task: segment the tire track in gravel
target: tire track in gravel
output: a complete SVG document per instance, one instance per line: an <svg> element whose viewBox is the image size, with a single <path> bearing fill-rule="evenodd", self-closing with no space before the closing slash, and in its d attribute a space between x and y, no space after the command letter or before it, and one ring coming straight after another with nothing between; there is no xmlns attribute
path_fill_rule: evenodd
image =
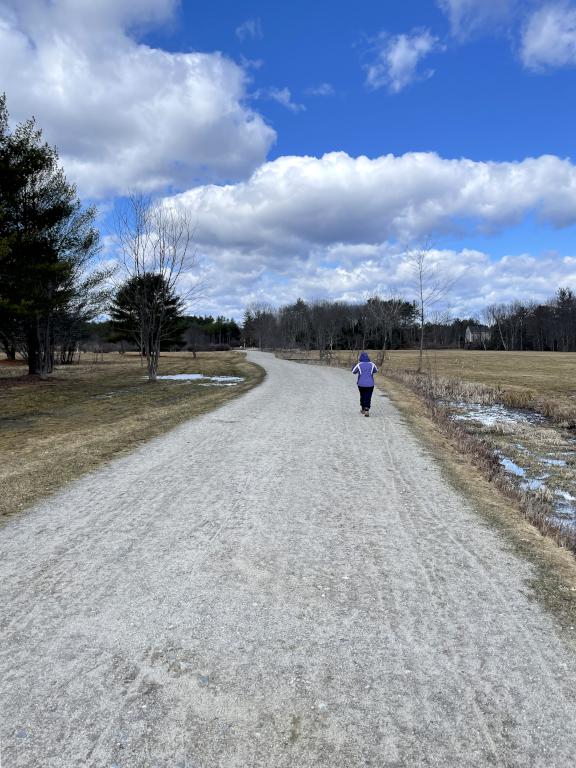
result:
<svg viewBox="0 0 576 768"><path fill-rule="evenodd" d="M417 555L417 546L418 530L411 519L406 513L403 496L406 489L406 484L402 478L402 469L396 466L395 457L388 439L386 445L387 459L389 466L393 468L391 475L390 485L394 489L396 496L402 499L396 510L396 522L399 539L402 545L402 551L405 557L410 559L410 567L420 572L426 592L424 599L435 606L434 625L443 613L443 606L438 596L438 580L434 569L430 569ZM481 730L484 740L490 744L494 764L500 764L497 757L497 749L485 727L483 714L473 707L478 728ZM443 671L451 680L453 685L461 690L466 691L466 684L450 662L443 664ZM458 753L460 746L454 734L447 733L454 754ZM404 644L408 647L413 646L416 640L412 634L404 638ZM429 634L434 634L436 629L430 620L425 619ZM432 721L433 707L428 706L426 721ZM412 627L417 623L413 616Z"/></svg>
<svg viewBox="0 0 576 768"><path fill-rule="evenodd" d="M479 572L479 576L482 581L491 585L502 608L506 608L507 604L505 584L501 578L494 578L485 561L465 543L452 534L449 528L442 521L439 515L435 513L435 508L431 507L422 490L419 486L418 480L408 467L404 472L405 477L411 481L403 480L405 489L416 489L413 493L418 504L418 511L426 516L426 510L430 510L425 520L432 522L441 532L442 540L447 540L465 554L469 561L473 563ZM544 670L549 673L553 667L557 665L557 660L548 653L548 649L540 644L534 643L530 634L516 616L512 616L515 629L523 639L523 643L529 650L532 656L539 659ZM413 515L408 513L409 518L416 531ZM560 690L556 685L556 693L561 694ZM425 567L426 559L421 559ZM555 681L552 675L551 680Z"/></svg>
<svg viewBox="0 0 576 768"><path fill-rule="evenodd" d="M397 466L394 455L388 450L389 460L395 468L395 481L403 490L403 494L409 494L415 501L407 508L402 506L403 522L412 528L414 541L418 541L419 526L423 521L437 529L441 533L435 540L442 543L449 542L466 556L478 572L478 580L490 585L495 592L502 611L506 611L507 603L506 584L502 578L494 578L485 558L481 556L463 541L452 534L444 519L436 513L440 505L430 505L430 498L426 496L426 481L412 471L410 465ZM512 618L514 629L522 639L524 650L532 660L537 659L540 667L550 679L551 687L556 695L560 697L564 694L551 672L558 667L558 659L551 655L548 648L544 645L533 642L532 638L515 613ZM467 699L474 708L479 724L492 748L496 765L501 763L498 757L498 749L486 725L486 719L472 696L472 687L464 685ZM430 567L427 557L420 557L419 561L423 570L432 573L434 569ZM445 621L449 621L450 617L440 604L436 603L437 610L443 615ZM508 705L512 708L514 704L512 697L508 697ZM454 668L456 660L453 656Z"/></svg>
<svg viewBox="0 0 576 768"><path fill-rule="evenodd" d="M419 531L412 514L406 511L405 505L400 505L398 516L398 529L404 533L403 540L406 545L404 551L408 550L412 552L414 565L420 569L427 585L428 599L434 603L436 612L436 618L443 615L443 622L447 623L449 619L442 601L437 598L435 586L438 582L435 578L434 569L429 567L428 562L422 558L418 558L414 543L418 538ZM484 739L489 746L493 764L497 766L504 765L499 758L499 751L487 725L487 719L474 700L472 689L455 665L455 657L451 654L449 663L444 666L444 671L452 680L456 687L463 691L466 702L474 712L477 725ZM390 464L394 469L392 477L392 485L396 488L400 485L404 494L422 482L422 478L414 478L409 467L398 467L395 462L395 458L390 448L391 444L387 443L387 453ZM453 734L449 734L456 755L460 750L460 746ZM405 523L409 523L412 533L410 537L406 533ZM453 543L461 544L448 534L447 538ZM410 478L413 482L409 484L406 478ZM433 523L437 523L436 517ZM443 535L447 534L444 529Z"/></svg>

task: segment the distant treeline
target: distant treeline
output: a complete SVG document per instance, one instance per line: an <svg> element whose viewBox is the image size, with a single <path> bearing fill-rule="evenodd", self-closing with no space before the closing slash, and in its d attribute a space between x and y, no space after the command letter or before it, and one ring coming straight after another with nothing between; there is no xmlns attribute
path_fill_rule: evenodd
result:
<svg viewBox="0 0 576 768"><path fill-rule="evenodd" d="M490 348L513 351L522 350L576 352L576 297L570 288L560 288L552 299L542 304L531 301L519 301L493 305L487 308L485 315L491 331Z"/></svg>
<svg viewBox="0 0 576 768"><path fill-rule="evenodd" d="M246 345L264 348L301 349L397 349L417 346L420 332L417 303L401 298L385 298L374 296L361 304L325 300L308 302L298 299L295 303L275 309L266 305L252 305L244 315L243 334ZM491 305L478 317L451 319L445 316L435 317L424 325L425 344L429 348L468 348L515 351L576 351L576 297L569 288L561 288L548 302L520 301Z"/></svg>
<svg viewBox="0 0 576 768"><path fill-rule="evenodd" d="M162 351L197 351L238 347L241 343L241 329L235 320L219 316L215 318L211 315L203 316L191 316L183 315L171 318L161 344ZM85 323L79 343L82 349L90 351L140 351L137 324L130 324L130 318L123 317L122 319Z"/></svg>

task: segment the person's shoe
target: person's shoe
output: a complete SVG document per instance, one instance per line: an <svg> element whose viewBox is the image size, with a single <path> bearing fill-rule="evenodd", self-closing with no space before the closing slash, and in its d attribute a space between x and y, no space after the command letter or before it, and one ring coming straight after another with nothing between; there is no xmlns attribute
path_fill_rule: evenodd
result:
<svg viewBox="0 0 576 768"><path fill-rule="evenodd" d="M363 415L365 414L365 409L363 408L361 408L360 414Z"/></svg>
<svg viewBox="0 0 576 768"><path fill-rule="evenodd" d="M367 417L369 417L369 410L365 410L364 412L364 416Z"/></svg>

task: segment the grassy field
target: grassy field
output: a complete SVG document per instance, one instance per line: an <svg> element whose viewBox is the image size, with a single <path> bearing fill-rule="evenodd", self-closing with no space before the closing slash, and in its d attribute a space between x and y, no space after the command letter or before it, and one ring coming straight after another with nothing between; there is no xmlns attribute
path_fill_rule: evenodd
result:
<svg viewBox="0 0 576 768"><path fill-rule="evenodd" d="M245 356L238 352L198 353L196 361L190 353L165 353L160 358L160 374L197 373L243 377L245 381L235 386L203 386L195 382L161 381L149 385L137 355L108 354L98 361L86 354L79 365L58 368L46 382L27 375L24 365L0 361L0 515L17 511L108 460L188 419L210 410L258 384L265 374L261 368L246 361Z"/></svg>
<svg viewBox="0 0 576 768"><path fill-rule="evenodd" d="M562 398L576 403L576 353L524 352L490 352L467 350L426 351L424 369L434 374L506 389L522 389L537 395L545 395ZM417 367L417 352L413 350L388 351L383 368L383 372Z"/></svg>

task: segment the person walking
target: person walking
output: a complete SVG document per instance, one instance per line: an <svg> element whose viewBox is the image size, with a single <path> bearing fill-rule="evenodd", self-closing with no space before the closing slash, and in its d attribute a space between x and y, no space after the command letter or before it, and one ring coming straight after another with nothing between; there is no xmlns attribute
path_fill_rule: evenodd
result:
<svg viewBox="0 0 576 768"><path fill-rule="evenodd" d="M372 395L374 387L374 375L378 370L376 366L370 359L366 352L361 352L358 363L353 367L352 372L358 375L357 383L360 395L361 414L368 418L369 415Z"/></svg>

